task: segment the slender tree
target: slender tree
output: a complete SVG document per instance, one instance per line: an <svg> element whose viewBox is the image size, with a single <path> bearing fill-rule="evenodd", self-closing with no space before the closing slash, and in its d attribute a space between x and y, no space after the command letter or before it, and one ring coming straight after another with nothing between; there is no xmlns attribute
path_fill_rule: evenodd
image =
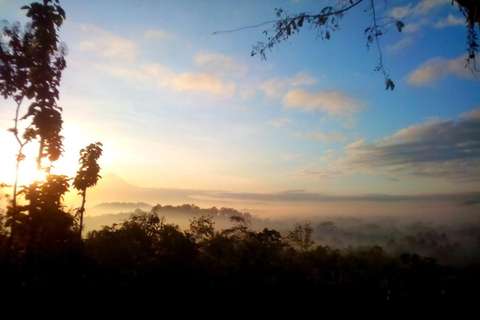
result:
<svg viewBox="0 0 480 320"><path fill-rule="evenodd" d="M16 157L16 173L13 188L12 207L15 212L17 205L17 194L18 174L20 163L25 157L23 150L26 144L33 140L37 139L39 143L37 162L37 169L42 169L42 159L47 158L51 161L56 161L63 151L62 137L60 133L62 126L61 108L56 104L59 97L59 88L62 72L66 65L65 57L66 49L65 45L59 42L58 31L65 18L65 12L60 6L58 0L44 0L40 3L35 2L22 8L31 21L22 29L19 23L4 26L0 38L0 92L5 99L12 98L16 104L16 108L13 127L8 130L14 134L19 147ZM20 110L23 102L27 99L31 101L28 110L24 116L20 117ZM31 123L27 126L22 136L20 132L19 121L31 118ZM7 38L7 42L3 41L2 35Z"/></svg>
<svg viewBox="0 0 480 320"><path fill-rule="evenodd" d="M11 228L8 244L9 253L18 229L29 229L34 233L34 222L36 213L46 213L45 210L37 210L38 199L49 202L45 193L45 185L35 183L21 191L30 205L26 206L18 206L17 197L20 193L17 189L20 163L26 158L22 150L30 141L37 140L39 144L37 163L37 169L42 168L42 159L47 158L52 162L57 160L63 151L61 131L62 125L61 109L58 105L60 80L63 70L66 66L65 58L66 52L66 46L58 41L58 31L65 18L65 13L59 4L59 0L44 0L40 2L34 2L27 6L22 7L30 21L22 29L19 23L5 24L0 35L0 93L5 99L12 98L16 107L13 127L8 130L13 133L18 145L18 152L16 157L15 180L13 186L13 194L10 207L7 212L7 223ZM30 102L27 112L20 118L21 107L26 100ZM29 124L24 125L25 129L22 135L20 131L20 120L32 119ZM63 183L68 181L62 178Z"/></svg>
<svg viewBox="0 0 480 320"><path fill-rule="evenodd" d="M59 0L43 0L43 3L35 3L21 8L27 11L26 16L32 19L30 26L34 39L29 49L29 62L28 85L25 91L26 98L35 99L30 105L27 112L21 119L32 118L32 125L39 142L39 147L37 159L37 168L42 169L42 159L47 158L51 161L57 161L63 151L63 137L60 133L63 121L61 115L62 109L57 103L59 96L59 86L63 70L66 66L65 56L66 52L66 46L58 41L58 31L65 18L65 13L59 4Z"/></svg>
<svg viewBox="0 0 480 320"><path fill-rule="evenodd" d="M82 197L82 202L81 206L77 212L79 216L80 221L79 228L79 236L81 240L81 236L83 227L83 218L85 210L86 196L86 192L87 188L94 186L101 177L99 174L100 170L100 166L98 164L98 160L102 154L102 146L103 146L100 142L89 144L86 148L80 150L80 154L79 163L81 166L77 173L73 183L73 187L79 191L79 193Z"/></svg>
<svg viewBox="0 0 480 320"><path fill-rule="evenodd" d="M18 152L16 156L15 179L13 186L12 207L16 211L17 197L18 178L20 163L26 158L23 153L23 149L27 143L34 139L34 131L28 126L22 138L19 132L19 116L20 108L25 97L28 80L28 48L32 45L33 35L29 27L23 33L18 23L10 26L8 25L4 26L2 35L10 39L7 44L0 40L0 91L5 99L12 98L16 104L16 108L13 127L7 130L12 132L18 144Z"/></svg>

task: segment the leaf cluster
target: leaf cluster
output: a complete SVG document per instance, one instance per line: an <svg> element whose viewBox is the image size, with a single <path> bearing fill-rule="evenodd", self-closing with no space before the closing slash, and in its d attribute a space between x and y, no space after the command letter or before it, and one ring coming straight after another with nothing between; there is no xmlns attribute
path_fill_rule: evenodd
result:
<svg viewBox="0 0 480 320"><path fill-rule="evenodd" d="M18 109L23 99L33 100L30 104L26 113L21 119L22 120L32 117L28 135L30 139L34 136L39 138L39 152L37 160L39 168L41 159L47 157L51 161L56 161L64 150L61 133L63 121L61 115L62 110L57 103L59 96L59 88L62 72L66 66L65 56L67 52L66 46L58 40L58 31L65 18L65 12L60 6L58 0L46 0L41 3L36 2L21 8L26 11L26 16L32 20L22 29L18 23L10 25L6 24L3 28L0 40L0 92L5 99L11 97L18 104L16 122L18 118ZM16 124L13 133L18 134Z"/></svg>
<svg viewBox="0 0 480 320"><path fill-rule="evenodd" d="M455 0L461 13L463 14L466 20L467 36L467 52L466 67L468 67L473 71L479 71L476 66L476 57L478 53L478 48L479 48L477 32L475 28L476 23L480 29L480 5L478 1L464 0Z"/></svg>
<svg viewBox="0 0 480 320"><path fill-rule="evenodd" d="M102 154L103 150L102 149L103 145L99 142L89 144L86 148L80 150L80 156L79 160L80 168L77 172L75 179L74 177L73 187L82 193L88 188L94 186L98 181L98 179L102 177L99 175L100 169L98 162L98 160Z"/></svg>

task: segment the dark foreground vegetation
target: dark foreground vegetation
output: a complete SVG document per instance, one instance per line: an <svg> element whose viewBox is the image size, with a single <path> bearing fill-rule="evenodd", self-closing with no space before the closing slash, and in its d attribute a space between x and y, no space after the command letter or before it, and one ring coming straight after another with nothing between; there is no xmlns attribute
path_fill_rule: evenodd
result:
<svg viewBox="0 0 480 320"><path fill-rule="evenodd" d="M216 231L214 216L193 217L188 230L181 230L177 225L169 223L154 211L148 212L138 210L123 222L92 231L81 241L78 237L78 223L66 213L56 212L37 225L28 222L13 236L2 222L0 230L0 280L2 291L10 294L3 301L9 306L30 307L35 306L44 308L61 302L72 303L80 299L85 301L82 308L103 305L112 300L117 308L164 308L176 303L187 307L200 306L211 308L231 306L240 312L260 308L274 312L281 310L315 311L325 308L329 310L364 312L427 312L431 315L473 309L479 297L480 269L476 262L454 265L441 264L435 259L409 252L388 253L379 245L335 249L314 243L313 238L314 230L309 223L298 224L285 235L273 229L255 231L251 228L248 215L230 214L231 227Z"/></svg>

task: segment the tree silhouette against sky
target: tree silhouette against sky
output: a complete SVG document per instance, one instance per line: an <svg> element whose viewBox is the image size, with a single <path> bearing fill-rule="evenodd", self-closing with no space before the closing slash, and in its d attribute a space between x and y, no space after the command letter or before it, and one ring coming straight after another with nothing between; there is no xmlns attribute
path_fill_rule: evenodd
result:
<svg viewBox="0 0 480 320"><path fill-rule="evenodd" d="M253 47L251 56L259 55L262 59L266 59L267 52L278 46L282 42L284 42L295 34L299 33L302 28L308 26L312 29L317 29L321 39L326 40L330 40L332 32L340 30L340 21L348 11L355 9L361 2L367 2L368 6L364 11L370 15L371 19L370 25L365 28L364 33L367 38L366 46L369 50L372 44L375 45L378 51L378 63L374 70L376 72L380 72L383 76L385 81L386 89L393 90L395 86L390 76L386 70L380 44L380 39L390 25L394 25L400 33L405 25L403 20L385 16L379 17L374 0L345 0L338 2L336 6L326 6L317 13L309 13L305 12L289 14L280 8L275 8L276 15L278 19L261 23L256 25L242 27L237 29L224 31L217 31L213 34L234 32L248 28L257 28L269 24L273 24L273 30L264 30L263 34L267 37L267 41L258 41ZM478 1L474 0L455 0L461 13L465 18L465 22L467 29L467 50L466 67L468 67L473 71L478 71L476 65L475 60L478 50L478 42L477 33L475 29L475 23L480 27L480 5Z"/></svg>

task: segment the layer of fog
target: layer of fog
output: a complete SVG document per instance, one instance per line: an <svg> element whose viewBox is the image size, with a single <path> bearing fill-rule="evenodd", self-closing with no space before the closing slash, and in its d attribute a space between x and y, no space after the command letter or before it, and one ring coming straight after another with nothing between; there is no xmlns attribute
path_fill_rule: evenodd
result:
<svg viewBox="0 0 480 320"><path fill-rule="evenodd" d="M435 220L417 219L411 216L405 217L399 217L375 215L349 216L294 216L279 218L264 218L246 211L223 207L201 208L195 205L185 204L180 206L162 205L152 206L145 203L105 203L89 209L97 215L87 215L85 219L85 233L100 229L105 225L120 224L131 216L135 212L149 212L153 209L167 223L178 225L183 230L188 230L191 220L204 216L212 216L217 232L232 227L229 217L233 215L243 215L250 223L250 228L254 231L260 231L265 228L277 230L285 237L298 224L304 225L308 223L313 229L313 239L316 245L328 246L332 250L347 250L376 245L380 246L389 254L415 253L424 256L435 258L441 263L448 264L467 264L478 260L480 256L480 219L466 222L459 219L439 219Z"/></svg>

